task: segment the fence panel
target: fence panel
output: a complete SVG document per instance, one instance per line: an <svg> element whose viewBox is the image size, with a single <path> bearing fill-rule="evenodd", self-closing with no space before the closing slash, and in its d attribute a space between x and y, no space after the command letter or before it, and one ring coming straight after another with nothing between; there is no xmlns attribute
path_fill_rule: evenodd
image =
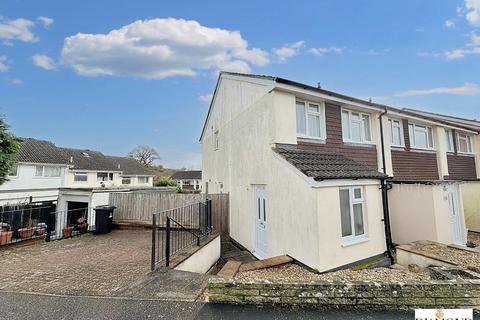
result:
<svg viewBox="0 0 480 320"><path fill-rule="evenodd" d="M161 192L134 192L130 193L111 193L110 196L109 204L115 206L114 220L117 222L136 222L140 223L151 224L152 220L152 214L175 208L179 208L187 205L204 201L206 199L204 194L185 194ZM158 221L159 225L165 224L164 218L162 221Z"/></svg>
<svg viewBox="0 0 480 320"><path fill-rule="evenodd" d="M207 198L211 200L212 210L212 220L214 231L220 234L224 238L229 236L229 194L210 194Z"/></svg>

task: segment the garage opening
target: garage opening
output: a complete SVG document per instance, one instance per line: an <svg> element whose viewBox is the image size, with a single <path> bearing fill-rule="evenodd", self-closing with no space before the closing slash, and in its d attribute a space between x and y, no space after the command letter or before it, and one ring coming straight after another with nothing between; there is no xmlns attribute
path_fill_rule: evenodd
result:
<svg viewBox="0 0 480 320"><path fill-rule="evenodd" d="M68 225L75 227L73 228L78 228L79 226L84 227L88 220L88 203L86 202L82 202L68 201L67 204L67 211L68 209L67 219Z"/></svg>

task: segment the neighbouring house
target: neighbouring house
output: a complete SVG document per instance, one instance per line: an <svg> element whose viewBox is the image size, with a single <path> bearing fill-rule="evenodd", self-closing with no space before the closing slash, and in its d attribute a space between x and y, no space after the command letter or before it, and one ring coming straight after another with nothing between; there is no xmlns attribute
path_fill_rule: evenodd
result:
<svg viewBox="0 0 480 320"><path fill-rule="evenodd" d="M90 226L94 226L94 214L93 207L108 204L109 192L122 190L126 191L144 188L153 188L153 173L135 160L130 158L107 156L97 151L57 147L52 142L28 138L22 139L16 165L9 176L9 181L0 186L0 206L9 206L39 204L48 205L61 216L65 215L65 219L56 219L64 224L73 224L81 216L87 219ZM58 224L56 228L60 230L64 227Z"/></svg>
<svg viewBox="0 0 480 320"><path fill-rule="evenodd" d="M200 192L202 189L202 170L182 170L180 171L176 171L171 177L171 179L176 181L182 190L187 191L196 191Z"/></svg>
<svg viewBox="0 0 480 320"><path fill-rule="evenodd" d="M463 205L460 195L463 179L455 174L468 169L452 162L448 163L446 134L451 130L468 135L472 145L477 144L477 132L466 127L359 99L277 77L221 72L200 139L202 146L202 182L205 193L229 192L230 196L230 237L260 258L287 254L304 264L322 272L332 270L370 259L387 256L392 242L401 243L424 239L450 243L465 243L466 232L463 217Z"/></svg>

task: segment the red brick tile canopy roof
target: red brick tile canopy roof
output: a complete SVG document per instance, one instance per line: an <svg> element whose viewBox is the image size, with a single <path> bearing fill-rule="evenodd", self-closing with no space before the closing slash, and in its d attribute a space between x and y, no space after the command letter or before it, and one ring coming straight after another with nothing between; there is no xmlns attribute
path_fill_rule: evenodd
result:
<svg viewBox="0 0 480 320"><path fill-rule="evenodd" d="M316 180L333 179L351 179L372 178L377 179L386 177L387 176L379 172L353 160L343 155L335 153L321 151L301 149L295 145L277 144L274 150L303 173L308 176Z"/></svg>

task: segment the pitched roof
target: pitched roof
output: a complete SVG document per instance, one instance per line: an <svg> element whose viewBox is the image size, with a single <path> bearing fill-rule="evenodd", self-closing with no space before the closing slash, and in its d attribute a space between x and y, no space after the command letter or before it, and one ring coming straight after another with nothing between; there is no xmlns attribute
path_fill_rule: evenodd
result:
<svg viewBox="0 0 480 320"><path fill-rule="evenodd" d="M301 149L295 145L277 144L274 150L283 157L290 163L307 176L312 178L318 181L328 179L342 179L381 178L387 176L379 172L340 154L307 149Z"/></svg>
<svg viewBox="0 0 480 320"><path fill-rule="evenodd" d="M107 156L108 159L115 164L118 169L122 171L124 175L155 175L151 170L144 166L136 160L132 158L128 157Z"/></svg>
<svg viewBox="0 0 480 320"><path fill-rule="evenodd" d="M179 180L190 179L195 179L200 180L202 177L202 171L200 170L193 170L189 171L178 171L174 173L171 177L171 179Z"/></svg>
<svg viewBox="0 0 480 320"><path fill-rule="evenodd" d="M37 163L48 164L55 164L70 165L69 161L59 149L52 142L43 140L38 140L30 138L20 138L20 146L19 150L17 154L17 162Z"/></svg>
<svg viewBox="0 0 480 320"><path fill-rule="evenodd" d="M155 175L135 160L131 158L122 157L106 156L102 152L85 149L78 149L59 147L55 146L51 141L39 140L31 138L20 138L20 147L17 156L17 162L31 163L52 164L66 165L71 166L73 170L120 171L132 175Z"/></svg>

